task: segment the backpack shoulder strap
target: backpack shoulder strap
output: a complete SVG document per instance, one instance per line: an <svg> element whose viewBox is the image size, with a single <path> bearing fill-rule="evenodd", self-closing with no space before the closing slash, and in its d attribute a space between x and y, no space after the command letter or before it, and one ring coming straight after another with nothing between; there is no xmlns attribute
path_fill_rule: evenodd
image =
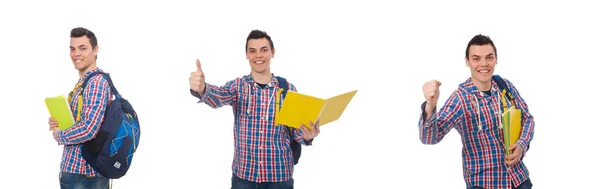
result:
<svg viewBox="0 0 600 189"><path fill-rule="evenodd" d="M288 85L289 85L286 79L282 77L276 76L275 76L278 82L279 89L277 89L275 107L276 108L275 113L279 112L281 107L281 102L280 98L285 98L286 94L289 89ZM289 129L285 129L287 130L291 140L293 141L294 140L292 135L291 128Z"/></svg>
<svg viewBox="0 0 600 189"><path fill-rule="evenodd" d="M275 76L278 82L279 89L277 90L276 99L276 103L275 101L276 107L276 112L279 112L279 110L281 106L280 98L285 98L286 94L289 89L287 80L285 78L277 76Z"/></svg>
<svg viewBox="0 0 600 189"><path fill-rule="evenodd" d="M107 79L109 86L111 89L112 94L115 95L116 98L120 98L120 95L117 90L114 86L111 79L109 74L108 74L104 72L98 71L89 75L83 82L81 86L81 91L78 97L77 116L76 121L81 121L81 115L83 100L83 93L87 84L92 77L96 75L100 74L106 79Z"/></svg>
<svg viewBox="0 0 600 189"><path fill-rule="evenodd" d="M510 91L510 90L505 81L505 80L498 75L493 75L492 78L496 83L499 86L501 95L504 97L505 96L507 96L509 100L510 101L514 104L513 105L515 104L514 97ZM502 99L505 110L507 107L506 102L503 97Z"/></svg>
<svg viewBox="0 0 600 189"><path fill-rule="evenodd" d="M107 73L98 71L91 74L85 79L82 85L82 90L85 89L86 86L89 80L94 76L98 74L101 74L108 82L109 86L111 89L112 94L116 96L118 98L120 98L120 95L117 90L114 86L114 85L111 79L109 74Z"/></svg>

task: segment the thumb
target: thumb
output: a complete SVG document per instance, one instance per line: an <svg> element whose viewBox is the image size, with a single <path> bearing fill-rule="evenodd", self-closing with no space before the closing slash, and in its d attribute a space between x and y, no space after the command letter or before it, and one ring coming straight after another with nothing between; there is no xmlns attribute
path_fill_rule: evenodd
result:
<svg viewBox="0 0 600 189"><path fill-rule="evenodd" d="M437 86L441 86L443 84L441 82L436 80Z"/></svg>
<svg viewBox="0 0 600 189"><path fill-rule="evenodd" d="M199 59L196 59L197 72L198 71L202 71L201 67L201 63L200 63Z"/></svg>

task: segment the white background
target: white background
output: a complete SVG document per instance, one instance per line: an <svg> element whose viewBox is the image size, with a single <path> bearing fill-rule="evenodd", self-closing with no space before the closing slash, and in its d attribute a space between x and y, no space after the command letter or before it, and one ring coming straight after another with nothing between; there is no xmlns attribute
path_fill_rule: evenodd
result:
<svg viewBox="0 0 600 189"><path fill-rule="evenodd" d="M69 58L69 32L73 27L84 26L97 34L99 48L98 66L111 74L117 88L134 106L141 120L142 133L141 142L130 170L126 176L114 182L114 188L229 188L233 153L232 114L230 106L215 111L189 95L188 76L195 68L195 59L200 58L208 82L221 85L250 71L243 49L247 35L253 29L263 29L272 36L276 50L272 63L272 71L289 79L301 92L324 98L355 89L359 91L340 120L325 126L312 147L304 147L302 157L295 171L295 188L464 188L461 163L461 145L459 136L454 129L438 145L421 145L418 135L419 105L424 101L421 89L423 82L434 78L442 81L440 104L470 75L464 61L465 45L475 35L481 33L490 36L498 48L498 64L495 72L511 80L529 105L536 122L533 141L525 159L535 188L587 188L595 186L599 170L597 105L597 70L599 37L597 5L575 2L561 3L516 1L511 3L473 1L465 2L450 1L410 3L352 2L280 2L276 1L179 3L130 2L44 1L3 1L0 5L0 78L1 83L0 182L3 188L59 188L58 175L62 149L52 138L47 125L48 114L43 101L45 97L68 93L79 77Z"/></svg>

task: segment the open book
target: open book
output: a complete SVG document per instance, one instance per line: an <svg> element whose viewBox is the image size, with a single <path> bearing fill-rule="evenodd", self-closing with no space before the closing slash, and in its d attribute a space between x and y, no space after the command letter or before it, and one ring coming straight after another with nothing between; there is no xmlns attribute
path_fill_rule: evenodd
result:
<svg viewBox="0 0 600 189"><path fill-rule="evenodd" d="M319 119L319 125L322 126L339 119L349 103L358 90L354 90L326 99L319 98L307 95L292 91L288 91L284 100L282 103L280 111L276 112L275 119L275 124L277 125L282 124L294 128L299 128L302 124L306 125L310 130L311 128L309 122L315 123Z"/></svg>
<svg viewBox="0 0 600 189"><path fill-rule="evenodd" d="M75 121L68 101L65 97L61 96L57 96L55 97L48 97L45 99L45 103L49 112L51 116L52 117L56 119L58 123L58 127L62 130L65 130L74 125Z"/></svg>
<svg viewBox="0 0 600 189"><path fill-rule="evenodd" d="M511 106L509 109L502 114L502 118L504 134L505 151L507 155L510 155L512 152L508 150L509 147L516 143L519 138L520 138L521 130L521 111L520 109L516 109L515 106Z"/></svg>

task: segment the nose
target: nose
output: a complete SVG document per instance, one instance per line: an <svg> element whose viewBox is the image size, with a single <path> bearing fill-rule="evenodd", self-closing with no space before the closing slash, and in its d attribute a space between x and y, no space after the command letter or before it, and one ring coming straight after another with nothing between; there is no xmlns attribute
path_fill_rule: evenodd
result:
<svg viewBox="0 0 600 189"><path fill-rule="evenodd" d="M484 61L482 61L481 65L484 66L489 66L491 62L492 61L486 58Z"/></svg>

